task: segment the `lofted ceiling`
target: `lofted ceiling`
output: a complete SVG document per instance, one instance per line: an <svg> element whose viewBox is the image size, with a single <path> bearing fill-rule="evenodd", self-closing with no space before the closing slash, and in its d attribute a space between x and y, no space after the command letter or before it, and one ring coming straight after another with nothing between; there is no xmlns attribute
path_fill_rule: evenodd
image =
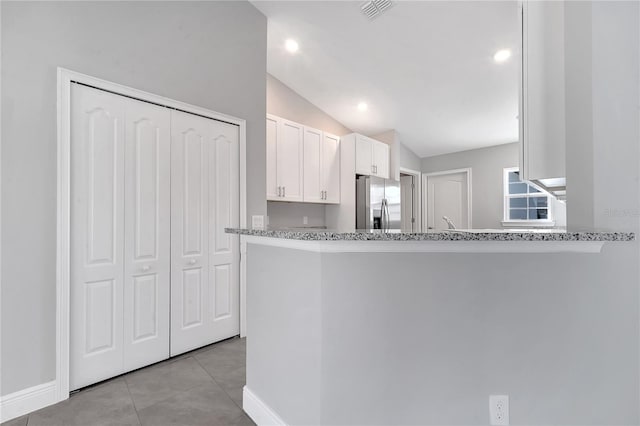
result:
<svg viewBox="0 0 640 426"><path fill-rule="evenodd" d="M519 28L516 1L399 1L375 19L369 20L359 11L363 1L253 1L254 5L268 17L268 72L353 131L373 135L392 129L397 131L403 144L421 157L466 150L516 141L518 137L518 60ZM514 53L510 59L498 65L492 57L499 49L510 49ZM284 48L286 39L295 39L299 45L299 51L292 55ZM365 101L369 108L363 113L356 106Z"/></svg>

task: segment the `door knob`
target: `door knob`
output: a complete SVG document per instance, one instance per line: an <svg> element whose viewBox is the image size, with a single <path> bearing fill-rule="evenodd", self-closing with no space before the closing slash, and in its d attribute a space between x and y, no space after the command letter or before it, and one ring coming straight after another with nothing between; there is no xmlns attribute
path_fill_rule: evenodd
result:
<svg viewBox="0 0 640 426"><path fill-rule="evenodd" d="M142 271L145 272L149 271L150 267L148 265L144 265L142 268Z"/></svg>

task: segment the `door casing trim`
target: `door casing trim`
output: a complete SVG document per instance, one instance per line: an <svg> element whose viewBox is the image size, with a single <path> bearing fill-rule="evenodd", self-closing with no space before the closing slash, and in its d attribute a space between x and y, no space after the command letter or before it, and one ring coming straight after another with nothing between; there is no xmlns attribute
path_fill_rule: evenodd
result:
<svg viewBox="0 0 640 426"><path fill-rule="evenodd" d="M472 229L472 174L472 168L462 168L458 169L454 169L436 172L426 173L422 172L422 212L423 210L422 219L422 228L425 233L428 228L427 220L428 216L428 208L427 204L428 200L427 193L428 188L427 183L428 177L445 175L449 174L466 173L467 189L467 199L468 201L467 206L468 224L467 229ZM460 227L461 229L465 229L465 228Z"/></svg>

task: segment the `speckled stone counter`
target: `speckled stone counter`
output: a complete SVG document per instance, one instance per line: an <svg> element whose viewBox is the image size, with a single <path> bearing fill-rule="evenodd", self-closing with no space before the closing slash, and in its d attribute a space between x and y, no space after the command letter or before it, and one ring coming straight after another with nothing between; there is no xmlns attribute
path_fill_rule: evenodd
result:
<svg viewBox="0 0 640 426"><path fill-rule="evenodd" d="M489 230L457 230L451 231L418 233L395 231L352 231L348 232L328 230L306 229L268 229L264 230L227 228L225 232L249 236L276 238L282 239L312 241L565 241L569 242L586 241L598 242L619 241L635 241L635 233L609 232L573 232L538 230L523 231Z"/></svg>

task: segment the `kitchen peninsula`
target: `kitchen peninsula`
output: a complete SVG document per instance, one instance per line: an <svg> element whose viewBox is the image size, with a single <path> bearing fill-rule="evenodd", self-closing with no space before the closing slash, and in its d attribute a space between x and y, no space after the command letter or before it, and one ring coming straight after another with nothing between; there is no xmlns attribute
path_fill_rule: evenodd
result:
<svg viewBox="0 0 640 426"><path fill-rule="evenodd" d="M576 378L562 383L572 404L592 404L588 394L576 391L584 381L580 367L572 365L570 359L595 360L609 352L631 350L611 334L624 319L614 313L619 302L606 286L618 286L610 259L623 269L635 264L623 247L635 239L634 233L562 232L447 232L425 233L226 229L244 237L247 263L247 377L243 407L258 424L418 424L469 423L469 412L482 424L486 416L486 399L491 394L530 395L538 392L562 372ZM542 422L553 408L553 400L514 399L510 407ZM603 387L614 386L620 378L610 376L616 367L590 372ZM544 373L530 374L526 366L545 364ZM592 347L593 338L609 340L612 346ZM593 312L593 303L612 307ZM424 410L425 402L442 410Z"/></svg>

